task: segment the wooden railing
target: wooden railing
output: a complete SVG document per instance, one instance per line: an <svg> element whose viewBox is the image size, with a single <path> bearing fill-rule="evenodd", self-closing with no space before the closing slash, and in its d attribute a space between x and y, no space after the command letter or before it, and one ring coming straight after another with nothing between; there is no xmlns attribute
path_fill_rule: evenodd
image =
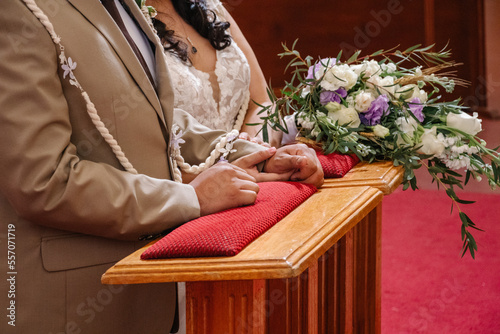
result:
<svg viewBox="0 0 500 334"><path fill-rule="evenodd" d="M361 163L343 178L327 180L320 190L273 227L250 244L237 255L232 257L153 260L140 260L141 249L119 262L104 274L102 280L103 284L132 284L170 282L186 282L186 323L187 333L197 334L202 333L308 333L380 333L381 295L381 207L384 194L392 192L401 182L402 171L388 163L365 164Z"/></svg>

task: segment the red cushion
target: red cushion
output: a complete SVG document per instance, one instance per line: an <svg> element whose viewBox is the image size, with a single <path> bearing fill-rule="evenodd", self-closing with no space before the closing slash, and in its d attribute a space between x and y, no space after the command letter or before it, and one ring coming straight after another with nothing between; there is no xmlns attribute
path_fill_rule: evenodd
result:
<svg viewBox="0 0 500 334"><path fill-rule="evenodd" d="M267 182L259 184L260 188L255 204L248 206L230 209L190 221L182 225L161 239L150 247L141 255L141 259L151 259L189 257L232 256L237 254L247 245L279 221L309 197L317 191L314 186L292 182Z"/></svg>
<svg viewBox="0 0 500 334"><path fill-rule="evenodd" d="M337 178L342 177L353 167L360 161L358 157L355 154L349 155L337 153L333 153L326 155L317 152L318 158L323 168L325 178Z"/></svg>

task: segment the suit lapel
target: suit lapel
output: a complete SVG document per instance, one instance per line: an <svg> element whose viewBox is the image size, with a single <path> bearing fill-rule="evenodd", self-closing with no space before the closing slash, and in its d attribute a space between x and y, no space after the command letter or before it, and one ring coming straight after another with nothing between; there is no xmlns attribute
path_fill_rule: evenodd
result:
<svg viewBox="0 0 500 334"><path fill-rule="evenodd" d="M96 27L110 43L136 82L138 86L147 98L156 111L162 122L165 122L165 118L161 108L157 93L149 80L136 56L118 27L111 18L103 6L96 0L68 0L72 5ZM127 2L130 7L131 3ZM141 19L142 17L137 18Z"/></svg>
<svg viewBox="0 0 500 334"><path fill-rule="evenodd" d="M156 33L150 28L149 23L144 17L141 11L134 1L136 0L122 0L129 8L132 14L149 40L155 45L155 56L157 91L157 94L162 108L159 111L159 116L164 123L161 125L163 134L168 146L169 171L171 176L175 175L173 168L173 158L171 149L169 136L173 121L173 115L174 95L169 73L166 63L164 49L156 35Z"/></svg>
<svg viewBox="0 0 500 334"><path fill-rule="evenodd" d="M135 16L138 23L148 38L155 46L156 77L157 81L157 93L162 105L163 116L170 130L172 123L173 113L172 111L174 102L173 93L169 72L167 68L163 46L159 43L154 31L149 26L149 24L144 17L138 6L136 5L135 0L124 0L124 3L128 5L133 15Z"/></svg>

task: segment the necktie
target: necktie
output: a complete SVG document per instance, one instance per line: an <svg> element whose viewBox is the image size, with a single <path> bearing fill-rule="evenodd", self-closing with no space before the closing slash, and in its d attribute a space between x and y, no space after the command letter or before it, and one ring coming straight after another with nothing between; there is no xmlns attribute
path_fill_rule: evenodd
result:
<svg viewBox="0 0 500 334"><path fill-rule="evenodd" d="M127 30L118 10L115 3L115 0L101 0L101 2L115 22L122 32L136 56L153 86L155 86L154 80L145 60L144 59L142 54Z"/></svg>

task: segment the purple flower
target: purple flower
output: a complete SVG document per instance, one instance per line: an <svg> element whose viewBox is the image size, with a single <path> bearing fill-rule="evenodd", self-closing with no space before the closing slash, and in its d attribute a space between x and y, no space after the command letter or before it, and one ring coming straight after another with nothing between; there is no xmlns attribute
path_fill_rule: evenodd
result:
<svg viewBox="0 0 500 334"><path fill-rule="evenodd" d="M323 69L327 66L329 67L333 66L336 62L336 58L324 58L319 61L319 62L312 66L308 68L308 73L306 77L306 79L319 79L314 75L317 73L323 73Z"/></svg>
<svg viewBox="0 0 500 334"><path fill-rule="evenodd" d="M381 118L389 113L389 106L388 104L389 100L385 94L381 95L374 100L367 111L359 114L361 122L365 125L372 126L380 124Z"/></svg>
<svg viewBox="0 0 500 334"><path fill-rule="evenodd" d="M424 105L421 102L420 98L416 97L412 99L408 104L409 107L414 116L421 122L423 122L425 117L425 116L423 113L423 109Z"/></svg>
<svg viewBox="0 0 500 334"><path fill-rule="evenodd" d="M320 93L320 102L322 105L326 105L330 102L335 102L339 103L341 102L341 98L345 98L347 95L347 91L343 88L339 88L338 90L334 91L324 91Z"/></svg>

